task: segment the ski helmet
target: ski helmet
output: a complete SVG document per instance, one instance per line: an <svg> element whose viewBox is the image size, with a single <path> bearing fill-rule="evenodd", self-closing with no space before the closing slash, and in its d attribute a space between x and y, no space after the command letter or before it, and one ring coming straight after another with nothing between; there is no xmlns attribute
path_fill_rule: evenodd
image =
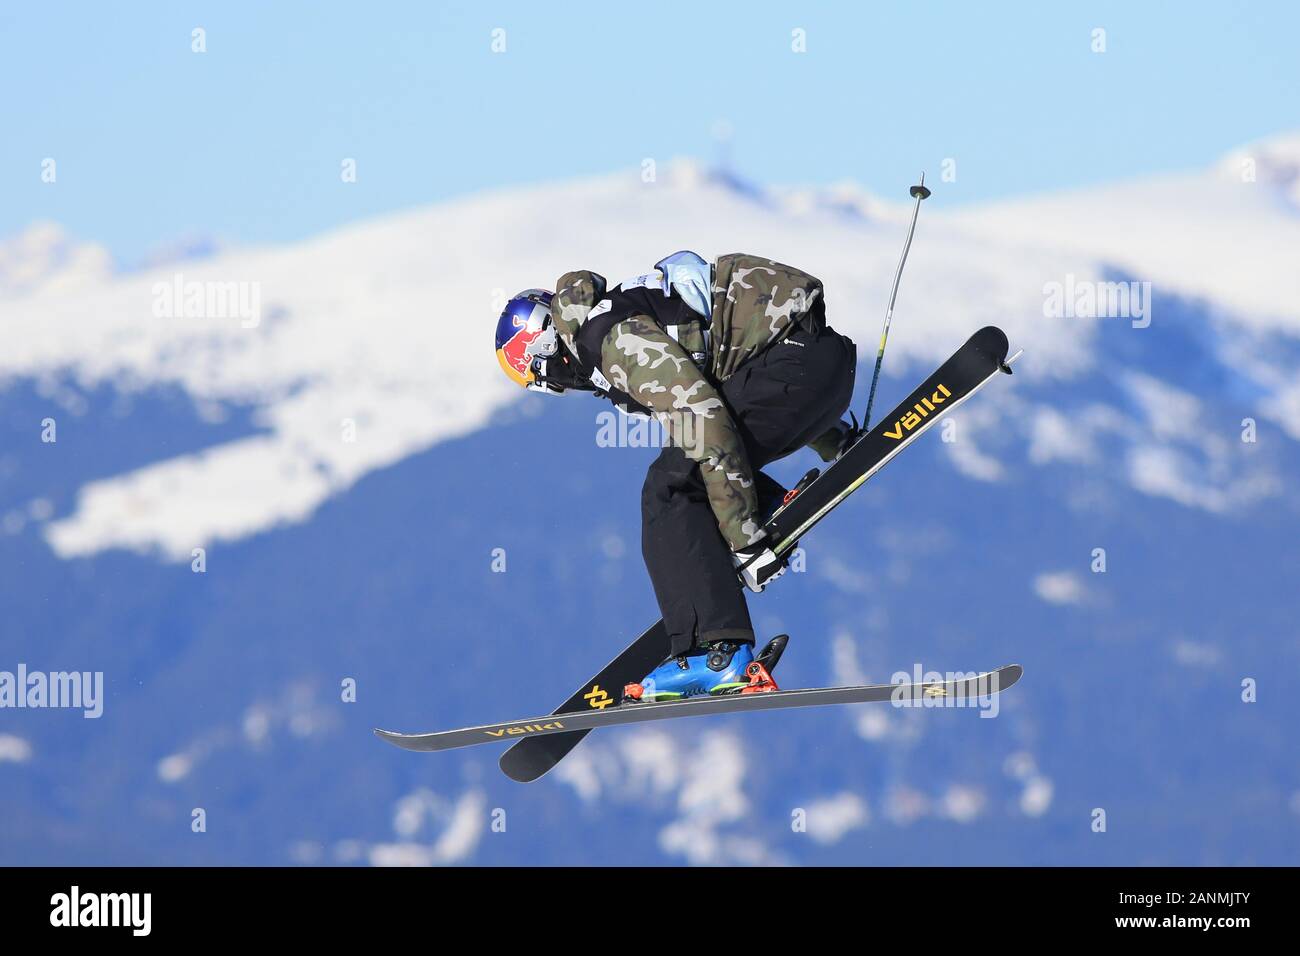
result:
<svg viewBox="0 0 1300 956"><path fill-rule="evenodd" d="M495 338L497 357L505 373L516 383L531 390L557 394L569 388L592 389L560 339L550 314L551 292L534 288L519 293L509 300L498 321Z"/></svg>
<svg viewBox="0 0 1300 956"><path fill-rule="evenodd" d="M542 362L558 350L558 337L550 316L551 293L541 289L528 289L512 297L501 314L497 324L495 338L497 358L506 374L519 385L535 390L547 390L537 377Z"/></svg>

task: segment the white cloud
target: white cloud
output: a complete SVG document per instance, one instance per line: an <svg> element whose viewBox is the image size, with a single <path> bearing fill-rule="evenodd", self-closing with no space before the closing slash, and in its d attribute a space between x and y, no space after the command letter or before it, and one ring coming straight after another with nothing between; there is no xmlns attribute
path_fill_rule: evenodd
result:
<svg viewBox="0 0 1300 956"><path fill-rule="evenodd" d="M0 762L24 763L30 760L33 752L30 743L24 739L12 734L0 734Z"/></svg>
<svg viewBox="0 0 1300 956"><path fill-rule="evenodd" d="M1300 381L1292 381L1275 392L1271 401L1263 404L1262 413L1275 422L1293 439L1300 441Z"/></svg>
<svg viewBox="0 0 1300 956"><path fill-rule="evenodd" d="M195 760L191 755L183 753L175 753L162 758L157 764L156 771L159 780L165 783L176 783L189 775L194 767Z"/></svg>
<svg viewBox="0 0 1300 956"><path fill-rule="evenodd" d="M889 736L892 726L888 710L883 707L863 707L860 712L855 723L856 732L860 738L869 741L880 741Z"/></svg>
<svg viewBox="0 0 1300 956"><path fill-rule="evenodd" d="M1085 603L1087 596L1087 591L1080 576L1070 571L1043 572L1035 577L1033 584L1036 595L1042 600L1048 603L1062 605L1079 605Z"/></svg>
<svg viewBox="0 0 1300 956"><path fill-rule="evenodd" d="M1004 772L1014 779L1023 781L1036 774L1036 763L1033 755L1026 751L1016 751L1006 758L1003 765Z"/></svg>
<svg viewBox="0 0 1300 956"><path fill-rule="evenodd" d="M737 852L750 863L766 858L761 842L725 828L743 822L750 812L750 802L743 788L747 763L742 741L723 732L704 735L689 760L680 763L681 781L677 799L678 817L660 831L659 846L666 854L683 856L694 865L719 865L738 862Z"/></svg>
<svg viewBox="0 0 1300 956"><path fill-rule="evenodd" d="M831 641L833 682L839 686L863 685L869 683L866 675L859 662L857 648L853 636L849 632L841 630L834 634Z"/></svg>
<svg viewBox="0 0 1300 956"><path fill-rule="evenodd" d="M1122 377L1129 392L1146 418L1151 433L1157 438L1163 440L1197 438L1201 432L1201 418L1200 403L1193 395L1158 379L1140 372L1129 371Z"/></svg>
<svg viewBox="0 0 1300 956"><path fill-rule="evenodd" d="M629 785L649 794L665 794L680 786L682 779L681 768L678 761L678 743L667 733L655 730L651 730L638 734L629 734L621 743L621 752L626 769L625 779Z"/></svg>
<svg viewBox="0 0 1300 956"><path fill-rule="evenodd" d="M550 778L569 785L584 803L592 803L601 796L602 787L595 760L592 755L591 745L576 749L550 773Z"/></svg>
<svg viewBox="0 0 1300 956"><path fill-rule="evenodd" d="M673 734L660 730L638 729L623 734L623 739L614 743L588 742L557 767L550 777L570 787L585 801L599 800L644 805L651 813L667 805L674 816L659 829L658 846L667 855L681 857L692 865L771 865L783 862L761 839L749 836L747 824L752 808L744 786L750 755L742 738L726 730Z"/></svg>
<svg viewBox="0 0 1300 956"><path fill-rule="evenodd" d="M1128 471L1132 486L1142 492L1155 497L1165 497L1185 506L1219 514L1229 509L1230 498L1225 490L1197 480L1195 467L1184 454L1173 448L1161 446L1131 448L1128 458Z"/></svg>
<svg viewBox="0 0 1300 956"><path fill-rule="evenodd" d="M1005 468L998 459L981 451L969 434L963 434L958 440L944 445L954 466L963 474L978 481L993 482L1002 480L1005 476Z"/></svg>
<svg viewBox="0 0 1300 956"><path fill-rule="evenodd" d="M1052 781L1038 770L1035 758L1028 751L1017 751L1007 757L1003 766L1004 772L1010 777L1018 781L1022 788L1017 803L1020 812L1028 816L1035 817L1042 816L1050 807L1054 793Z"/></svg>
<svg viewBox="0 0 1300 956"><path fill-rule="evenodd" d="M852 565L831 554L820 554L811 563L817 573L835 587L847 593L867 593L871 586L871 576L861 564Z"/></svg>
<svg viewBox="0 0 1300 956"><path fill-rule="evenodd" d="M255 702L248 707L238 721L220 724L202 733L176 751L159 760L155 768L158 779L165 783L176 783L191 775L213 754L242 744L255 750L265 746L276 732L286 732L293 737L304 738L328 733L338 725L339 719L333 708L318 699L316 688L310 681L301 680L288 683L279 698L271 702Z"/></svg>
<svg viewBox="0 0 1300 956"><path fill-rule="evenodd" d="M828 845L837 843L852 830L863 828L870 823L870 812L866 801L856 794L845 791L832 796L812 801L805 808L807 833L817 844Z"/></svg>
<svg viewBox="0 0 1300 956"><path fill-rule="evenodd" d="M1035 776L1027 779L1019 800L1020 811L1027 816L1038 817L1046 813L1050 807L1054 793L1054 786L1049 778L1041 776Z"/></svg>
<svg viewBox="0 0 1300 956"><path fill-rule="evenodd" d="M373 867L422 867L462 863L470 859L489 826L485 796L480 790L472 789L461 794L453 803L427 790L421 789L400 799L394 811L394 830L403 840L365 845L358 849ZM415 839L427 829L433 831L431 840L426 842Z"/></svg>
<svg viewBox="0 0 1300 956"><path fill-rule="evenodd" d="M975 787L957 784L952 784L945 791L939 801L938 815L962 824L973 822L982 814L986 804L984 793Z"/></svg>
<svg viewBox="0 0 1300 956"><path fill-rule="evenodd" d="M1220 649L1211 643L1181 639L1174 643L1172 651L1175 660L1182 665L1191 667L1210 668L1218 664L1222 655Z"/></svg>
<svg viewBox="0 0 1300 956"><path fill-rule="evenodd" d="M1281 483L1265 469L1242 461L1239 451L1242 446L1231 437L1206 427L1197 397L1150 376L1130 371L1121 378L1138 408L1143 427L1138 430L1125 429L1130 442L1126 462L1129 479L1134 488L1151 496L1168 498L1187 507L1223 514L1277 493Z"/></svg>
<svg viewBox="0 0 1300 956"><path fill-rule="evenodd" d="M1071 463L1084 463L1094 460L1096 456L1089 429L1086 423L1048 406L1038 406L1031 415L1028 457L1032 463L1041 465L1056 461Z"/></svg>
<svg viewBox="0 0 1300 956"><path fill-rule="evenodd" d="M901 784L890 790L886 798L885 815L895 825L906 826L926 816L931 811L930 800L924 793Z"/></svg>

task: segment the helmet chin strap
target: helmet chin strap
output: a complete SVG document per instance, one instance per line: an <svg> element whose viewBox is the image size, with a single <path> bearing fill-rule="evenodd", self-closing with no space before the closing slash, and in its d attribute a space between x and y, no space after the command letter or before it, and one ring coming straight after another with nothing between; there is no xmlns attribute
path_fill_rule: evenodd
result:
<svg viewBox="0 0 1300 956"><path fill-rule="evenodd" d="M600 394L601 390L592 382L589 375L584 376L580 366L563 353L559 353L545 362L545 372L536 373L536 379L544 385L554 384L561 391L573 389L594 392Z"/></svg>

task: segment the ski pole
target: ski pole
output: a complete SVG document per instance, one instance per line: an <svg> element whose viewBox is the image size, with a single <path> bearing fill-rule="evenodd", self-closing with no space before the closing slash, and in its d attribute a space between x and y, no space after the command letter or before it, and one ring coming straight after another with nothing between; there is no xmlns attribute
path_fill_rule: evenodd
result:
<svg viewBox="0 0 1300 956"><path fill-rule="evenodd" d="M921 202L931 194L930 190L924 186L924 173L922 171L919 184L910 187L910 195L916 199L907 236L895 274L879 346L864 419L861 429L864 433L870 426L870 417L888 335L900 280L915 230Z"/></svg>

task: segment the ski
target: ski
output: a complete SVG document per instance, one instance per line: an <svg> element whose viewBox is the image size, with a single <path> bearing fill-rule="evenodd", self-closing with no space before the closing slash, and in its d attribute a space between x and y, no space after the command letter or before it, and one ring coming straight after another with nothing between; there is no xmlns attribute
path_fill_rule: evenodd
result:
<svg viewBox="0 0 1300 956"><path fill-rule="evenodd" d="M942 417L970 397L999 372L1010 372L1007 336L999 329L989 325L973 334L966 343L873 428L864 434L835 462L783 506L765 526L778 555L787 555L804 535L853 492ZM667 657L670 644L660 619L583 685L552 713L551 718L614 706L626 683L637 681ZM562 731L526 736L503 754L499 766L508 777L522 783L538 779L563 758L592 728L569 721Z"/></svg>
<svg viewBox="0 0 1300 956"><path fill-rule="evenodd" d="M801 537L840 503L948 412L966 400L999 371L1011 372L1007 362L1008 342L1002 330L990 326L978 331L945 363L875 427L864 435L822 475L777 512L764 528L778 544L773 550L782 555L793 549Z"/></svg>
<svg viewBox="0 0 1300 956"><path fill-rule="evenodd" d="M731 694L660 703L628 703L608 709L588 710L433 733L405 734L376 729L377 736L403 749L422 752L434 752L509 740L537 739L606 727L703 715L755 712L790 708L891 701L904 706L974 706L1017 683L1024 670L1018 665L1008 665L991 672L928 683L900 683Z"/></svg>

